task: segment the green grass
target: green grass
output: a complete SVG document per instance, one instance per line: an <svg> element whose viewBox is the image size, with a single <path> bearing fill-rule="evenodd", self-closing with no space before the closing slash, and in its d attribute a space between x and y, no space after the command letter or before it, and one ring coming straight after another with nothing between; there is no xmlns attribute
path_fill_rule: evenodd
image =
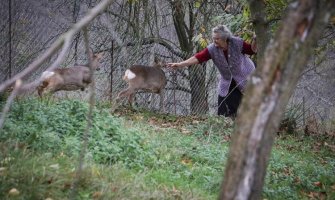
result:
<svg viewBox="0 0 335 200"><path fill-rule="evenodd" d="M226 160L231 134L233 130L233 122L227 119L219 117L182 117L170 115L161 115L141 110L135 112L127 111L110 114L109 107L103 104L97 106L94 111L93 126L89 133L88 148L84 157L84 165L79 180L76 175L83 135L86 125L86 114L88 110L88 105L77 100L49 101L41 101L34 99L27 99L14 103L6 120L5 125L0 134L0 199L70 199L75 195L71 188L74 182L79 181L76 187L75 199L216 199L218 194ZM272 153L268 169L263 195L265 199L333 199L335 194L335 158L334 153L323 141L303 137L298 134L277 138ZM12 195L8 192L14 188L20 192L16 195ZM332 144L332 140L327 143Z"/></svg>

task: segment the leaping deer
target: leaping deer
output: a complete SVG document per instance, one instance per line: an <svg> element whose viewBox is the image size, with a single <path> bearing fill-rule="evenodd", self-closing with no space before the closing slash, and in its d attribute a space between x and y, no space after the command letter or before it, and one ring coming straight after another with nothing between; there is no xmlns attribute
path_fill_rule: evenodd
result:
<svg viewBox="0 0 335 200"><path fill-rule="evenodd" d="M38 94L41 98L44 93L48 93L52 94L58 91L62 90L69 91L80 90L84 91L87 86L92 82L92 78L90 75L90 70L87 63L86 65L79 65L66 68L59 68L52 71L43 71L41 78L41 83L37 88ZM92 66L93 70L99 70L100 61L104 53L93 54L92 52L89 52L92 62Z"/></svg>
<svg viewBox="0 0 335 200"><path fill-rule="evenodd" d="M128 84L128 88L127 88L119 93L117 99L116 97L117 102L123 97L128 97L128 103L132 106L134 96L138 90L143 90L147 92L156 93L160 95L160 110L164 112L164 89L167 83L165 74L161 67L164 65L160 63L155 59L155 63L154 66L134 65L127 69L123 78Z"/></svg>

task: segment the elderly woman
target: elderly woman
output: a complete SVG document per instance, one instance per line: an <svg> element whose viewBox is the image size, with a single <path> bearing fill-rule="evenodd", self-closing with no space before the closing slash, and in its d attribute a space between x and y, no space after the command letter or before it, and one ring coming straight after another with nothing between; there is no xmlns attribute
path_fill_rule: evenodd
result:
<svg viewBox="0 0 335 200"><path fill-rule="evenodd" d="M242 98L242 93L246 85L246 80L248 76L256 67L249 57L244 54L252 55L256 53L256 46L255 37L251 44L247 43L243 39L233 36L230 30L225 25L220 25L212 28L212 36L213 42L204 49L185 61L177 63L168 63L168 66L175 69L201 63L211 59L218 69L221 75L218 87L218 115L222 115L234 118Z"/></svg>

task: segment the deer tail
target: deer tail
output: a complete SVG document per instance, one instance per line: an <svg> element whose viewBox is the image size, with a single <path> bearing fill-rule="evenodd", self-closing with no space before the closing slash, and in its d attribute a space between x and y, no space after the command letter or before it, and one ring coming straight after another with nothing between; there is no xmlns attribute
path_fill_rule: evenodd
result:
<svg viewBox="0 0 335 200"><path fill-rule="evenodd" d="M44 80L54 75L55 73L56 72L48 71L44 71L42 74L41 79Z"/></svg>
<svg viewBox="0 0 335 200"><path fill-rule="evenodd" d="M127 69L123 78L123 80L127 80L125 81L130 80L136 77L136 74L131 71L132 70Z"/></svg>

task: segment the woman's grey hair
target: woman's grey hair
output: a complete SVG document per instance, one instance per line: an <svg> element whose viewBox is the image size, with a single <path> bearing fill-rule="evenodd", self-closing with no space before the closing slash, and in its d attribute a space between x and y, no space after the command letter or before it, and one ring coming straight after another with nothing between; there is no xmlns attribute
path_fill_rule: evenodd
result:
<svg viewBox="0 0 335 200"><path fill-rule="evenodd" d="M216 33L220 35L221 39L225 40L230 38L231 36L232 38L232 34L231 31L226 27L228 26L223 25L219 25L217 26L212 29L212 33Z"/></svg>

